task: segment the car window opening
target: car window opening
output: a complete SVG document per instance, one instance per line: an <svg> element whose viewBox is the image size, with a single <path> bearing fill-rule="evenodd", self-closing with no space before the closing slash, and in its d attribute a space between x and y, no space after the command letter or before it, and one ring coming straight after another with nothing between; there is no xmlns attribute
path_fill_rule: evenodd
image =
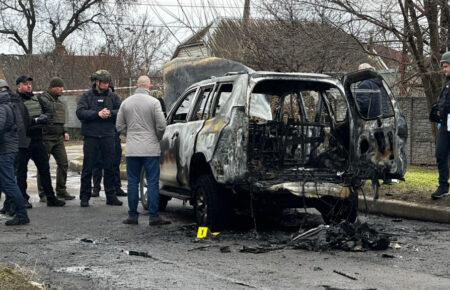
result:
<svg viewBox="0 0 450 290"><path fill-rule="evenodd" d="M282 170L295 175L297 168L312 168L333 172L345 170L348 166L349 129L347 114L348 108L346 100L341 91L332 85L325 82L277 80L260 81L252 91L250 98L249 149L249 165L251 171L268 176L273 175L273 170Z"/></svg>

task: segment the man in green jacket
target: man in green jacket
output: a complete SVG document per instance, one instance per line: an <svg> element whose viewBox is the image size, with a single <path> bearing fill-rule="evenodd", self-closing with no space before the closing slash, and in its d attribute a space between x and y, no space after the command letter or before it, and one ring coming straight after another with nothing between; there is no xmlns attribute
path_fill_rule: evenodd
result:
<svg viewBox="0 0 450 290"><path fill-rule="evenodd" d="M68 141L70 138L64 127L65 123L65 106L59 99L59 98L64 90L64 83L62 79L57 77L51 79L48 90L37 97L42 107L43 113L47 115L49 119L48 123L43 126L43 141L48 153L53 156L57 165L56 188L56 193L58 197L67 200L71 200L75 198L67 192L66 185L68 166L68 161L64 141ZM45 195L39 180L38 178L39 195L42 202L45 200Z"/></svg>

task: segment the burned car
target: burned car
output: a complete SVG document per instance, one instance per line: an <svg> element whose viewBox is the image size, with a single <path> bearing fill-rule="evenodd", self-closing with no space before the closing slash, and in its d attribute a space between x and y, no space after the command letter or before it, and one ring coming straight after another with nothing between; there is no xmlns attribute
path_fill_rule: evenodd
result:
<svg viewBox="0 0 450 290"><path fill-rule="evenodd" d="M217 230L227 226L234 211L247 209L262 215L276 215L286 208L314 207L320 212L327 223L343 220L353 221L357 218L358 195L365 180L376 180L384 178L403 179L407 162L404 150L407 137L406 123L390 89L380 75L370 69L346 75L342 81L323 74L263 72L251 71L228 73L223 76L210 78L191 85L174 103L167 117L168 126L161 142L161 187L160 208L164 209L169 199L173 197L189 201L193 205L197 223ZM361 89L363 82L370 79L377 80L380 86L374 89ZM143 172L141 182L141 197L144 208L147 197ZM369 103L364 109L362 103L357 101L362 98L370 99ZM377 105L376 114L367 112Z"/></svg>

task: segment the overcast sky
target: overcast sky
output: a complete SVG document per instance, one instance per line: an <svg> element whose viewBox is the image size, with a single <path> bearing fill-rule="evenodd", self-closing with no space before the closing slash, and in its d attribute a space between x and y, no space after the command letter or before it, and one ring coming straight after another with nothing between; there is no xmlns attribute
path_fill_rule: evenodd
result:
<svg viewBox="0 0 450 290"><path fill-rule="evenodd" d="M186 24L196 30L200 29L217 17L242 17L245 0L150 0L140 0L131 6L134 15L145 14L146 12L150 16L155 27L165 27L170 30L173 36L166 48L172 51L179 42L184 40L192 35L192 30L186 28ZM66 45L70 47L79 46L82 41L96 42L100 43L102 36L100 31L86 31L75 34L67 40ZM9 54L16 53L21 54L22 50L11 41L0 41L0 53ZM256 0L250 3L253 9L256 4ZM39 51L35 49L35 54Z"/></svg>

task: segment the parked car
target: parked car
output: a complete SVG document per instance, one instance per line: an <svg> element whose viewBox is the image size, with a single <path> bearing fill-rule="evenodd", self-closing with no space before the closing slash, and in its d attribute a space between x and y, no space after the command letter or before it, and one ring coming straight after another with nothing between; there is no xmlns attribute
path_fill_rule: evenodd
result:
<svg viewBox="0 0 450 290"><path fill-rule="evenodd" d="M228 226L234 211L249 209L261 215L276 215L286 208L314 207L320 212L327 223L343 220L354 222L357 216L358 196L364 181L390 178L403 179L406 169L407 162L404 150L407 138L406 122L389 87L379 74L370 70L363 70L346 75L342 81L323 74L261 72L254 71L231 73L197 82L186 89L172 106L167 117L168 126L161 142L161 189L160 208L164 210L169 199L173 197L188 201L193 205L197 223L218 230ZM379 108L377 116L368 116L357 101L361 96L370 97ZM380 87L370 90L360 88L362 82L369 79L378 80ZM140 194L143 206L147 205L147 196L143 171Z"/></svg>

